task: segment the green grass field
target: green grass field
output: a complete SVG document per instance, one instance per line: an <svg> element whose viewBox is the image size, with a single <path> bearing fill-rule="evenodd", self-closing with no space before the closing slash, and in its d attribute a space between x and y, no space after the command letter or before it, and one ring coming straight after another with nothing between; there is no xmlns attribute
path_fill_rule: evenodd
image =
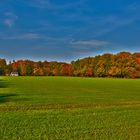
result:
<svg viewBox="0 0 140 140"><path fill-rule="evenodd" d="M1 77L0 80L0 140L69 140L136 140L140 140L140 79L125 79L81 78L59 77Z"/></svg>

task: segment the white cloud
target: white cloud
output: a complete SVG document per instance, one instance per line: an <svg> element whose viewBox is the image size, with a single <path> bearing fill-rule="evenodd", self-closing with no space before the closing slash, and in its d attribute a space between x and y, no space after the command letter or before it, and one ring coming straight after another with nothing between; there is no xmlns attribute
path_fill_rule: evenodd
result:
<svg viewBox="0 0 140 140"><path fill-rule="evenodd" d="M7 12L3 14L6 15L4 16L15 18L16 20L17 17L18 16L11 12Z"/></svg>
<svg viewBox="0 0 140 140"><path fill-rule="evenodd" d="M24 34L16 35L10 36L2 35L1 33L0 38L0 39L7 40L31 40L42 39L46 37L39 35L41 34L31 33L26 33Z"/></svg>
<svg viewBox="0 0 140 140"><path fill-rule="evenodd" d="M63 9L67 9L72 7L76 7L86 2L88 0L82 0L72 1L74 2L70 1L65 2L67 3L61 4L63 3L59 4L55 4L55 2L51 2L51 0L25 0L21 1L17 0L13 0L18 3L19 3L19 2L25 6L27 6L41 9L46 8L48 8L52 10L56 10L58 11Z"/></svg>
<svg viewBox="0 0 140 140"><path fill-rule="evenodd" d="M14 24L15 23L14 20L10 19L5 19L4 22L5 25L11 28Z"/></svg>
<svg viewBox="0 0 140 140"><path fill-rule="evenodd" d="M74 45L83 45L86 46L84 45L93 46L103 46L111 43L108 43L110 42L96 40L82 40L80 41L72 41L71 44Z"/></svg>
<svg viewBox="0 0 140 140"><path fill-rule="evenodd" d="M8 27L10 28L15 25L16 20L18 19L17 15L14 15L16 14L9 12L7 12L3 15L5 15L5 18L3 23Z"/></svg>
<svg viewBox="0 0 140 140"><path fill-rule="evenodd" d="M21 2L25 5L31 6L29 7L40 8L47 8L49 4L49 0L25 0Z"/></svg>
<svg viewBox="0 0 140 140"><path fill-rule="evenodd" d="M29 33L25 34L19 37L19 39L41 39L43 37L41 35L34 33Z"/></svg>
<svg viewBox="0 0 140 140"><path fill-rule="evenodd" d="M71 44L71 48L72 48L74 52L83 53L87 53L92 52L96 50L104 49L104 47L105 47L110 44L112 44L110 42L97 40L81 40L79 41L72 41Z"/></svg>

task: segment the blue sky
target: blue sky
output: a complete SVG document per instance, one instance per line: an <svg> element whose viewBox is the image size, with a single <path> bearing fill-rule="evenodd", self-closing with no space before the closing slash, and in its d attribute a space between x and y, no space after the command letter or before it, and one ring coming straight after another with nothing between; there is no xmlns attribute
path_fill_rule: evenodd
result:
<svg viewBox="0 0 140 140"><path fill-rule="evenodd" d="M89 56L94 56L99 54L108 53L116 53L122 51L126 51L135 52L140 51L140 0L1 0L0 5L0 57L5 58L9 60L20 59L45 60L50 60L64 61L69 62L78 58Z"/></svg>

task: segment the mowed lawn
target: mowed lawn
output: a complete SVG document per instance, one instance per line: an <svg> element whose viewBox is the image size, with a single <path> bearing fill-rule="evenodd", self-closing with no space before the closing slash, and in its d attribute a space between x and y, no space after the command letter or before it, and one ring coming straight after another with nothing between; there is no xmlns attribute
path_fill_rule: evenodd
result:
<svg viewBox="0 0 140 140"><path fill-rule="evenodd" d="M119 79L87 78L54 77L0 77L0 139L5 140L74 140L140 140L140 79Z"/></svg>

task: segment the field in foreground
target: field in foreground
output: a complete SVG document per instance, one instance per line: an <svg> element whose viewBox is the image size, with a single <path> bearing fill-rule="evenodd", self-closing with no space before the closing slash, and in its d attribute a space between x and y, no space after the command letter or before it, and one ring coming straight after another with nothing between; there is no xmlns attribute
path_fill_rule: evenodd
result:
<svg viewBox="0 0 140 140"><path fill-rule="evenodd" d="M54 77L1 77L0 80L0 139L5 140L14 140L18 139L25 140L31 139L36 140L40 139L45 140L47 139L52 140L94 140L140 140L140 79L131 80L133 79L107 79L85 78Z"/></svg>

